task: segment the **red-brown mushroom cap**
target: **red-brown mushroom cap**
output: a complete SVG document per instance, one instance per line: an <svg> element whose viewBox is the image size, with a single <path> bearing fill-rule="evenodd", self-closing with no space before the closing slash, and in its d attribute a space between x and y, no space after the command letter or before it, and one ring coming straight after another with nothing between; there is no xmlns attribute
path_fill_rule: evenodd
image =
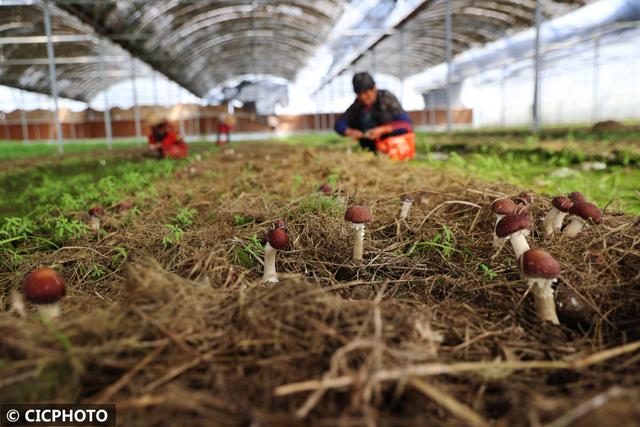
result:
<svg viewBox="0 0 640 427"><path fill-rule="evenodd" d="M572 204L582 203L587 201L585 196L582 193L578 192L572 192L568 194L568 198L574 203Z"/></svg>
<svg viewBox="0 0 640 427"><path fill-rule="evenodd" d="M36 304L52 304L57 302L66 294L66 290L63 278L54 270L47 268L42 268L32 272L25 277L23 284L23 291L26 298L29 302Z"/></svg>
<svg viewBox="0 0 640 427"><path fill-rule="evenodd" d="M119 211L125 211L130 209L133 208L133 203L129 200L122 200L116 205L116 209Z"/></svg>
<svg viewBox="0 0 640 427"><path fill-rule="evenodd" d="M318 188L318 192L320 192L326 195L331 195L333 192L332 188L327 184L323 184Z"/></svg>
<svg viewBox="0 0 640 427"><path fill-rule="evenodd" d="M368 208L364 206L360 205L353 205L346 210L344 217L345 220L354 223L358 224L367 223L372 220L372 216Z"/></svg>
<svg viewBox="0 0 640 427"><path fill-rule="evenodd" d="M501 219L497 224L495 230L497 237L504 238L510 235L519 231L526 230L532 230L534 226L533 222L531 220L527 214L516 214L512 215L508 215Z"/></svg>
<svg viewBox="0 0 640 427"><path fill-rule="evenodd" d="M555 279L560 275L561 269L560 263L551 255L543 250L539 249L530 249L522 254L519 260L520 269L525 277L530 278Z"/></svg>
<svg viewBox="0 0 640 427"><path fill-rule="evenodd" d="M587 202L581 202L573 205L569 210L569 214L572 215L578 216L587 221L596 224L600 223L602 219L602 214L599 208L592 204Z"/></svg>
<svg viewBox="0 0 640 427"><path fill-rule="evenodd" d="M554 197L552 200L552 204L554 208L561 212L568 212L571 207L573 206L573 202L567 197L563 196L557 196L559 197Z"/></svg>
<svg viewBox="0 0 640 427"><path fill-rule="evenodd" d="M267 240L270 245L275 249L282 250L286 249L289 243L289 236L284 228L275 228L268 233Z"/></svg>
<svg viewBox="0 0 640 427"><path fill-rule="evenodd" d="M529 215L530 211L529 206L527 205L522 204L518 204L517 206L516 204L516 208L513 214L518 214Z"/></svg>
<svg viewBox="0 0 640 427"><path fill-rule="evenodd" d="M90 208L88 211L89 215L93 217L101 217L103 214L104 216L104 210L103 208L99 206L97 206Z"/></svg>
<svg viewBox="0 0 640 427"><path fill-rule="evenodd" d="M498 215L510 215L515 213L517 207L515 203L510 199L504 198L506 199L498 199L492 203L491 208L494 213Z"/></svg>
<svg viewBox="0 0 640 427"><path fill-rule="evenodd" d="M527 192L522 192L515 196L514 199L515 203L518 204L523 204L527 205L532 203L533 201L533 197Z"/></svg>
<svg viewBox="0 0 640 427"><path fill-rule="evenodd" d="M412 195L408 194L402 194L400 198L401 202L413 202L413 198Z"/></svg>

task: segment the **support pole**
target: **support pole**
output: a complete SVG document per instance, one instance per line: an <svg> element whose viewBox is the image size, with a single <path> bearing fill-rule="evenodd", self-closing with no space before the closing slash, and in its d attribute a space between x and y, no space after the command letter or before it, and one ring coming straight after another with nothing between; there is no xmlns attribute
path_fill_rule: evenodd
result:
<svg viewBox="0 0 640 427"><path fill-rule="evenodd" d="M153 95L154 111L157 115L158 114L159 102L158 97L157 76L157 71L153 71L152 79L153 91Z"/></svg>
<svg viewBox="0 0 640 427"><path fill-rule="evenodd" d="M600 38L596 36L594 40L593 62L592 79L592 121L593 123L597 122L600 114L599 107L599 67L600 45Z"/></svg>
<svg viewBox="0 0 640 427"><path fill-rule="evenodd" d="M538 134L540 127L540 59L540 30L542 18L542 7L541 0L536 0L535 17L534 67L534 88L532 114L532 132Z"/></svg>
<svg viewBox="0 0 640 427"><path fill-rule="evenodd" d="M23 141L27 142L31 141L30 140L27 117L25 109L25 97L24 90L20 90L21 98L20 115L21 125L22 131Z"/></svg>
<svg viewBox="0 0 640 427"><path fill-rule="evenodd" d="M136 78L136 70L135 61L132 56L131 61L131 73L132 89L134 108L135 134L138 141L142 144L142 137L141 118L138 97Z"/></svg>
<svg viewBox="0 0 640 427"><path fill-rule="evenodd" d="M104 105L104 111L103 115L104 119L105 131L107 142L107 146L110 151L113 147L112 122L111 123L110 105L108 97L108 81L106 73L106 69L104 56L104 52L106 48L105 42L101 41L99 46L100 50L100 72L102 85Z"/></svg>
<svg viewBox="0 0 640 427"><path fill-rule="evenodd" d="M52 40L51 22L50 13L50 2L46 0L44 2L43 12L45 32L47 37L47 47L48 63L51 91L51 95L53 99L58 150L59 154L63 154L64 150L62 128L59 115L58 98L57 77L56 70L55 57Z"/></svg>
<svg viewBox="0 0 640 427"><path fill-rule="evenodd" d="M186 131L184 118L185 112L185 108L183 104L183 93L182 88L178 87L179 97L179 107L180 105L179 112L180 115L179 120L179 126L180 134L184 137L186 137Z"/></svg>
<svg viewBox="0 0 640 427"><path fill-rule="evenodd" d="M453 121L452 112L451 86L452 76L452 21L451 0L446 0L445 27L445 43L446 55L447 71L446 80L447 78L446 95L447 121L447 133L452 134L452 125Z"/></svg>
<svg viewBox="0 0 640 427"><path fill-rule="evenodd" d="M400 30L398 39L399 41L399 49L398 49L400 57L400 62L399 60L400 68L400 102L401 106L404 102L405 82L405 74L406 76L405 67L406 67L405 60L405 30L403 26Z"/></svg>

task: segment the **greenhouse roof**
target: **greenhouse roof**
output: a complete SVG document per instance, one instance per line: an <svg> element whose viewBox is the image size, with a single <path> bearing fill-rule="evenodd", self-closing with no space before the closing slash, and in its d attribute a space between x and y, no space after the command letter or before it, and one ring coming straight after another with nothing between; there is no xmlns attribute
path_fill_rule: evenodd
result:
<svg viewBox="0 0 640 427"><path fill-rule="evenodd" d="M158 71L201 98L229 80L249 75L280 77L291 81L324 42L347 5L348 0L221 0L217 1L189 0L146 1L138 0L61 0L52 2L51 11L59 91L63 97L88 101L104 88L104 83L100 78L101 65L105 67L111 85L132 77L132 55L139 71L148 66ZM445 0L404 0L396 2L398 7L405 6L403 14L382 14L381 22L359 34L344 37L339 41L340 50L334 50L335 60L329 78L353 65L370 64L372 46L377 57L384 58L384 72L398 76L407 76L444 61L444 35ZM33 0L0 0L0 84L46 93L50 91L42 1ZM510 31L532 26L536 0L452 0L453 54L497 39ZM542 0L545 16L555 16L583 4L585 0L554 1ZM379 2L377 6L389 8L389 2Z"/></svg>

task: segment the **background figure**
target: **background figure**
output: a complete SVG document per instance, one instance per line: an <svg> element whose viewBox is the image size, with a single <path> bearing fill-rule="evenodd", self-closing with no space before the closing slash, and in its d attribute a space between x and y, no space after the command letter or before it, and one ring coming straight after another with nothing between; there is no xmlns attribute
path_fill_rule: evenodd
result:
<svg viewBox="0 0 640 427"><path fill-rule="evenodd" d="M271 115L267 117L267 123L271 131L274 132L276 131L279 123L278 119L275 115Z"/></svg>
<svg viewBox="0 0 640 427"><path fill-rule="evenodd" d="M235 126L236 122L235 116L231 114L222 114L218 117L217 138L217 145L224 145L230 142L230 134L232 130Z"/></svg>
<svg viewBox="0 0 640 427"><path fill-rule="evenodd" d="M353 88L356 95L356 99L343 115L338 119L335 125L335 130L340 134L357 140L362 148L376 153L380 152L386 154L394 160L405 160L415 157L415 138L411 121L395 96L389 91L377 89L375 82L369 73L364 72L355 74L353 78Z"/></svg>
<svg viewBox="0 0 640 427"><path fill-rule="evenodd" d="M164 158L180 159L188 156L188 148L182 137L176 133L172 126L167 119L152 115L147 121L150 127L150 131L148 137L149 149L153 156L159 159Z"/></svg>

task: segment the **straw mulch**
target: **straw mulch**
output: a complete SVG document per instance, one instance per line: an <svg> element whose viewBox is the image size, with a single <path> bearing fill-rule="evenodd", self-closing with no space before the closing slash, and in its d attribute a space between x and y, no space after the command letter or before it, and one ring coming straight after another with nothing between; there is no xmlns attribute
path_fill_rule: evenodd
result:
<svg viewBox="0 0 640 427"><path fill-rule="evenodd" d="M562 262L563 272L557 288L562 327L539 323L525 282L520 280L509 244L497 255L490 244L494 219L487 206L496 198L515 194L523 189L435 172L414 163L395 163L366 154L347 155L342 151L255 143L208 155L184 167L175 179L157 183L158 197L137 204L141 214L110 212L101 236L91 236L62 249L26 257L10 272L0 273L3 295L0 319L0 402L116 402L120 426L220 426L314 425L553 426L640 425L640 226L634 217L606 210L604 224L587 229L576 238L531 236L530 246L544 248ZM68 294L62 305L63 318L44 325L33 312L24 320L10 310L9 295L24 274L39 265L52 265L66 277ZM289 250L278 253L279 284L261 284L260 241L274 219L283 218L292 239ZM344 207L341 197L370 207L374 218L365 231L365 263L355 266L351 261L352 230L342 219ZM179 243L163 245L167 223L185 206L198 212ZM397 221L400 194L421 190L433 193L426 203L415 203L408 221ZM329 179L337 179L338 200L314 194L316 187ZM531 211L539 224L549 206L548 196L536 195ZM108 274L95 280L90 273L92 265L100 265ZM117 255L126 247L126 262Z"/></svg>

